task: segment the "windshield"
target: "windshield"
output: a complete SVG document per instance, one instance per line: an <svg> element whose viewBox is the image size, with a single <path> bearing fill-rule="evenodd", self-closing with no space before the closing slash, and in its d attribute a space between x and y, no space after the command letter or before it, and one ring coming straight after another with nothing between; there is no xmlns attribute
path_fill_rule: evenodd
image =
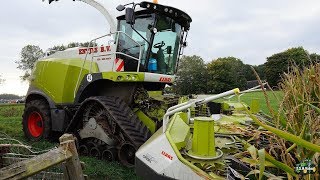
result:
<svg viewBox="0 0 320 180"><path fill-rule="evenodd" d="M172 19L168 17L160 15L150 14L143 14L136 17L134 26L134 30L125 20L119 20L119 30L127 34L128 36L120 33L119 36L118 47L118 51L136 58L139 59L140 47L136 44L139 43L142 50L141 55L140 70L156 73L166 74L173 75L175 72L176 64L179 54L180 41L182 33L181 32L181 26ZM128 60L128 57L120 56L125 60L125 64L135 64L137 62L133 60ZM158 29L155 34L150 31L154 28ZM126 68L130 66L125 65L125 70L125 71L129 71L132 69L126 69ZM137 66L131 70L134 70L137 67ZM150 50L150 53L147 52ZM151 45L150 47L149 42Z"/></svg>
<svg viewBox="0 0 320 180"><path fill-rule="evenodd" d="M153 41L153 45L151 51L151 59L153 58L157 60L157 69L155 72L163 74L174 74L179 51L180 40L181 32L181 26L173 21L171 18L166 17L162 16L158 16L157 20L156 27L158 31L155 35Z"/></svg>
<svg viewBox="0 0 320 180"><path fill-rule="evenodd" d="M120 22L119 31L121 31L127 34L129 36L125 36L125 35L120 33L119 41L118 46L118 51L119 51L124 53L139 59L140 47L136 45L138 43L142 46L141 59L141 64L144 65L146 61L147 52L149 45L147 41L145 40L149 41L151 37L151 33L149 29L154 26L154 17L151 15L142 15L136 17L134 27L136 31L133 30L129 24L127 24L125 20L121 20Z"/></svg>

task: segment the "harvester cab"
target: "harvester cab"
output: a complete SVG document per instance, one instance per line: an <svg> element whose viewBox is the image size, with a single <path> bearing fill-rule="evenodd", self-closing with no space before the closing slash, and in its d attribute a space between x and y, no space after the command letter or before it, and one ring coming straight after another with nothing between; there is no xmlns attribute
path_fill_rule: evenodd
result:
<svg viewBox="0 0 320 180"><path fill-rule="evenodd" d="M134 57L139 60L136 62L139 67L138 71L148 72L167 75L174 75L177 70L178 58L182 51L183 46L185 44L185 39L190 26L191 18L185 13L175 8L149 2L142 2L138 4L131 3L132 7L118 6L118 10L125 10L125 15L118 17L118 28L119 34L117 46L117 52L121 52L117 58L124 59L125 62L128 61L134 62ZM173 76L166 79L161 79L170 82L170 78L173 79ZM137 5L141 10L136 10Z"/></svg>

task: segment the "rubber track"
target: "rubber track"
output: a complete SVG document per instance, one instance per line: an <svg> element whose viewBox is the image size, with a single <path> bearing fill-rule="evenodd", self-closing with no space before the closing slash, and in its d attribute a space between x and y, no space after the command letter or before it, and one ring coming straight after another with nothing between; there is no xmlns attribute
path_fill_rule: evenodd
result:
<svg viewBox="0 0 320 180"><path fill-rule="evenodd" d="M82 104L76 113L66 131L74 130L76 123L77 125L77 120L81 119L85 106L89 103L98 103L104 107L109 118L112 118L114 122L116 122L126 139L120 138L124 141L128 141L134 145L137 150L146 140L148 140L151 135L149 130L138 118L126 103L122 99L118 97L106 96L97 96L95 97L91 97L86 99Z"/></svg>

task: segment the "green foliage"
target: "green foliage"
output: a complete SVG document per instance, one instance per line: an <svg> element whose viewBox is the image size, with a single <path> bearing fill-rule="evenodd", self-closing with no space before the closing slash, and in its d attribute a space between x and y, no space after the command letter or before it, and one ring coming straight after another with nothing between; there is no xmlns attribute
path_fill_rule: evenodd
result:
<svg viewBox="0 0 320 180"><path fill-rule="evenodd" d="M261 80L266 80L265 65L266 64L260 64L262 65L253 66L253 67L259 76ZM256 80L256 77L253 77L255 78L250 80ZM250 71L252 72L251 68Z"/></svg>
<svg viewBox="0 0 320 180"><path fill-rule="evenodd" d="M8 100L13 99L19 99L22 97L14 94L0 94L0 99L4 99Z"/></svg>
<svg viewBox="0 0 320 180"><path fill-rule="evenodd" d="M18 138L22 139L23 135L21 124L21 117L7 117L5 118L0 116L0 132L3 133L7 134L12 137L14 138Z"/></svg>
<svg viewBox="0 0 320 180"><path fill-rule="evenodd" d="M23 134L21 121L22 121L21 115L23 114L24 105L18 104L20 105L5 105L7 106L0 105L0 135L5 134L13 138L18 140L24 144L31 146L35 151L47 150L59 145L58 143L54 143L46 141L42 141L36 142L26 141L26 140ZM118 180L125 179L139 179L135 174L133 170L125 167L116 162L107 162L99 160L89 157L80 157L81 161L84 161L85 167L84 173L88 175L90 179L99 179L103 180L108 179L114 179Z"/></svg>
<svg viewBox="0 0 320 180"><path fill-rule="evenodd" d="M23 105L7 106L0 105L0 132L5 133L13 137L18 137L16 136L22 137L23 134L21 124L21 116L23 112L24 107Z"/></svg>
<svg viewBox="0 0 320 180"><path fill-rule="evenodd" d="M309 55L311 60L314 62L320 62L320 55L316 54L317 53L313 53Z"/></svg>
<svg viewBox="0 0 320 180"><path fill-rule="evenodd" d="M306 159L310 159L314 165L319 163L320 141L320 137L319 133L320 129L320 77L320 63L312 63L302 68L297 64L289 67L289 72L284 74L282 77L282 81L278 84L283 93L282 101L279 104L279 108L278 113L273 113L272 116L274 126L271 126L264 123L257 117L251 114L250 111L247 111L255 123L262 127L269 132L268 138L270 145L268 153L265 153L265 159L287 173L287 178L291 179L296 176L293 169L299 163ZM315 177L319 175L316 171ZM284 120L287 123L280 123Z"/></svg>
<svg viewBox="0 0 320 180"><path fill-rule="evenodd" d="M80 157L80 160L84 162L85 164L84 174L90 175L90 179L99 179L103 180L108 179L120 180L125 179L131 179L129 180L140 179L135 174L133 170L125 167L116 162L108 162L100 160L95 159L97 158L87 157Z"/></svg>
<svg viewBox="0 0 320 180"><path fill-rule="evenodd" d="M21 117L21 112L23 111L24 107L23 105L19 105L15 106L0 106L0 117Z"/></svg>
<svg viewBox="0 0 320 180"><path fill-rule="evenodd" d="M276 86L281 80L281 76L282 76L284 72L288 72L288 68L293 64L295 64L300 68L301 68L310 64L310 62L320 59L320 55L314 54L312 54L309 56L307 51L302 47L297 47L299 48L291 48L283 52L278 53L271 56L267 58L267 62L265 64L265 71L267 80L271 87Z"/></svg>
<svg viewBox="0 0 320 180"><path fill-rule="evenodd" d="M219 58L215 60L214 60L207 65L208 75L208 81L207 83L208 93L220 93L234 88L237 87L241 89L245 89L246 85L246 79L244 74L243 74L245 67L241 60L234 57L227 57L225 58Z"/></svg>
<svg viewBox="0 0 320 180"><path fill-rule="evenodd" d="M241 89L245 89L247 81L256 80L255 76L251 69L251 65L245 64L239 59L234 57L230 57L220 58L214 60L207 64L205 64L201 57L193 55L195 56L183 56L180 62L179 69L177 75L176 83L174 87L175 91L180 94L190 94L213 93L218 93L232 89L236 87ZM265 79L264 69L264 65L254 66L254 67L263 77Z"/></svg>
<svg viewBox="0 0 320 180"><path fill-rule="evenodd" d="M206 67L204 61L201 57L194 55L192 56L183 56L180 61L179 65L179 69L177 74L177 78L175 84L175 91L179 94L193 94L206 93L206 86L207 72Z"/></svg>
<svg viewBox="0 0 320 180"><path fill-rule="evenodd" d="M38 46L34 45L27 45L22 48L22 49L20 53L20 60L14 62L19 65L16 67L24 71L24 75L20 76L20 77L23 81L27 80L30 76L32 70L37 60L41 58L44 54L42 49ZM68 49L66 48L81 47L95 46L98 44L94 44L89 42L82 43L76 42L71 42L66 46L62 44L63 45L56 45L51 48L49 48L46 54L50 55L57 51L62 51ZM0 75L0 84L3 82Z"/></svg>
<svg viewBox="0 0 320 180"><path fill-rule="evenodd" d="M14 62L19 65L16 67L26 72L25 73L21 78L23 80L27 80L30 75L30 73L33 68L36 61L43 56L43 52L41 48L39 46L33 45L27 45L23 47L20 53L20 60Z"/></svg>
<svg viewBox="0 0 320 180"><path fill-rule="evenodd" d="M67 45L66 46L62 44L60 45L56 45L51 48L48 49L47 55L50 55L56 52L57 51L61 51L65 50L69 48L80 47L86 47L97 46L96 42L94 45L94 43L86 42L82 43L76 42L72 42Z"/></svg>
<svg viewBox="0 0 320 180"><path fill-rule="evenodd" d="M172 86L166 86L163 91L164 91L165 94L169 94L174 93L174 87Z"/></svg>
<svg viewBox="0 0 320 180"><path fill-rule="evenodd" d="M265 113L271 115L267 112L269 112L268 107L267 107L264 95L262 92L252 92L248 93L245 93L245 94L241 96L240 100L245 103L245 104L250 105L253 99L257 99L259 102L260 110ZM283 93L282 91L278 91L270 92L272 91L267 91L267 95L269 96L270 104L271 108L275 111L277 111L279 108L279 101L276 99L282 99L283 97ZM238 101L237 96L234 96L234 97L229 100L233 101ZM220 101L224 101L224 99L219 99ZM273 92L276 95L274 96L273 97Z"/></svg>
<svg viewBox="0 0 320 180"><path fill-rule="evenodd" d="M246 80L247 81L249 81L256 80L256 76L254 74L251 69L251 65L247 64L243 64L242 73L242 74Z"/></svg>
<svg viewBox="0 0 320 180"><path fill-rule="evenodd" d="M284 92L284 98L282 104L282 110L284 115L287 120L287 127L282 127L287 129L290 133L301 136L304 139L315 144L320 144L320 118L319 120L320 112L317 108L320 108L320 76L319 78L320 70L320 63L313 63L309 66L305 67L302 69L296 65L290 68L290 72L284 74L282 81L279 85ZM300 160L314 154L313 153L304 149L298 147L291 150L291 151L302 154L298 159Z"/></svg>
<svg viewBox="0 0 320 180"><path fill-rule="evenodd" d="M62 44L63 45L56 45L51 48L48 49L47 55L50 55L56 52L57 51L63 51L67 49L67 47Z"/></svg>

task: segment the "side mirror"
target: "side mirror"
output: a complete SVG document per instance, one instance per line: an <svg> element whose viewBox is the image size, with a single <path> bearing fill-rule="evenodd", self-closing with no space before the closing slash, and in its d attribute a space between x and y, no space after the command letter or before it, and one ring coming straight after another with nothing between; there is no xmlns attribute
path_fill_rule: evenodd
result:
<svg viewBox="0 0 320 180"><path fill-rule="evenodd" d="M125 16L126 22L127 23L132 25L135 24L134 11L134 9L132 8L126 8Z"/></svg>
<svg viewBox="0 0 320 180"><path fill-rule="evenodd" d="M125 8L125 6L121 5L119 5L115 8L119 11L123 11Z"/></svg>
<svg viewBox="0 0 320 180"><path fill-rule="evenodd" d="M172 52L172 46L167 46L167 54L171 54Z"/></svg>

